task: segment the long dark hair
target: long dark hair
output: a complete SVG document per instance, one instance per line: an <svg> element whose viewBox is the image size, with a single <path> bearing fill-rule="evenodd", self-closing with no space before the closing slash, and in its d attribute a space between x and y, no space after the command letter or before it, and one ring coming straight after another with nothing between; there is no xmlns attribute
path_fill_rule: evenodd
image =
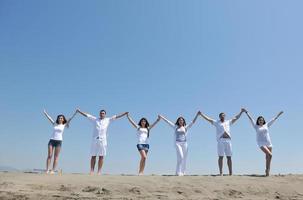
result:
<svg viewBox="0 0 303 200"><path fill-rule="evenodd" d="M176 120L175 125L176 125L180 127L179 120L182 119L183 119L184 123L184 126L186 126L186 122L184 118L182 117L180 117Z"/></svg>
<svg viewBox="0 0 303 200"><path fill-rule="evenodd" d="M63 124L66 124L67 122L67 121L64 115L63 114L59 114L61 115L58 115L56 120L56 124L59 124L59 118L62 117L63 117Z"/></svg>
<svg viewBox="0 0 303 200"><path fill-rule="evenodd" d="M260 125L258 121L260 120L258 119L263 119L265 125L266 123L266 122L263 116L260 116L257 118L256 125L260 126L258 125Z"/></svg>
<svg viewBox="0 0 303 200"><path fill-rule="evenodd" d="M141 124L143 120L146 121L146 127L148 131L147 136L148 134L148 139L149 137L149 125L150 127L148 120L147 119L143 117L144 118L141 118L138 124L139 128L145 128L143 127L142 126Z"/></svg>

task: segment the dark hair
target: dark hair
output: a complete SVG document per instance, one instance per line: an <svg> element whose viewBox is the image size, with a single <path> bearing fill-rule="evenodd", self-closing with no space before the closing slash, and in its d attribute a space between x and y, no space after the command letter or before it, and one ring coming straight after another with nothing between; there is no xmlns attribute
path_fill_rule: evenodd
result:
<svg viewBox="0 0 303 200"><path fill-rule="evenodd" d="M59 118L62 117L63 117L63 124L66 124L67 122L66 118L65 117L63 114L61 114L57 116L56 123L59 124Z"/></svg>
<svg viewBox="0 0 303 200"><path fill-rule="evenodd" d="M103 108L102 111L101 109L99 113L104 112L105 112L106 115L106 112Z"/></svg>
<svg viewBox="0 0 303 200"><path fill-rule="evenodd" d="M186 122L184 118L183 117L179 117L176 121L175 125L180 126L179 123L179 119L183 119L184 123L184 126L186 126Z"/></svg>
<svg viewBox="0 0 303 200"><path fill-rule="evenodd" d="M258 121L260 120L258 119L263 119L265 125L266 123L266 122L263 116L260 116L257 118L256 125L260 125Z"/></svg>
<svg viewBox="0 0 303 200"><path fill-rule="evenodd" d="M143 117L144 118L141 118L138 124L140 128L144 128L141 126L142 121L145 120L146 122L146 127L148 131L148 134L147 134L149 138L149 125L150 127L148 120L147 119Z"/></svg>
<svg viewBox="0 0 303 200"><path fill-rule="evenodd" d="M226 113L222 112L219 114L219 117L224 114Z"/></svg>

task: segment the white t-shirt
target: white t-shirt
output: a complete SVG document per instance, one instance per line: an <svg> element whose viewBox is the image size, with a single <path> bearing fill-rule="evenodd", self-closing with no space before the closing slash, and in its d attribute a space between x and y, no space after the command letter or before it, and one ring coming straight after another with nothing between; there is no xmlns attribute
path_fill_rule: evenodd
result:
<svg viewBox="0 0 303 200"><path fill-rule="evenodd" d="M216 138L218 142L223 135L225 131L231 138L230 129L230 125L232 124L232 120L226 120L223 122L220 121L222 120L215 120L213 124L216 128Z"/></svg>
<svg viewBox="0 0 303 200"><path fill-rule="evenodd" d="M107 135L107 130L109 125L112 121L116 119L116 115L112 116L113 117L101 119L91 115L87 115L87 118L92 122L94 126L93 135L93 139L97 139L102 141L106 141Z"/></svg>
<svg viewBox="0 0 303 200"><path fill-rule="evenodd" d="M63 139L63 135L64 129L66 125L67 124L55 124L53 127L53 132L50 139L54 140L58 140L62 141Z"/></svg>
<svg viewBox="0 0 303 200"><path fill-rule="evenodd" d="M148 129L146 128L141 128L141 127L137 129L137 132L138 144L148 144Z"/></svg>

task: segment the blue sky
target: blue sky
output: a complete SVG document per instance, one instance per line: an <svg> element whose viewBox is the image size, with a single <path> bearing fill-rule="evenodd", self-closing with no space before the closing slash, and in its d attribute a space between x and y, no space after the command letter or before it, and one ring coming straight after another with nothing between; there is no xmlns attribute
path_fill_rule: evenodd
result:
<svg viewBox="0 0 303 200"><path fill-rule="evenodd" d="M229 118L238 113L242 106L247 108L254 116L263 115L268 120L281 110L285 112L269 131L274 143L272 173L303 173L302 146L301 114L303 110L302 79L303 29L301 25L303 1L214 1L88 1L7 1L0 1L0 92L0 165L12 166L20 169L35 168L44 168L47 154L47 144L52 131L51 126L42 113L44 107L54 118L61 113L70 116L77 107L96 116L100 109L106 109L109 116L128 110L136 121L145 116L152 122L158 114L162 114L173 121L182 114L189 122L199 110L215 119L222 110ZM139 155L136 148L136 131L125 118L111 124L108 134L108 155L105 161L104 172L113 174L128 173L137 174ZM92 127L88 120L78 114L64 134L63 146L58 166L67 172L87 172L89 168L89 150L92 133ZM200 118L189 133L188 174L217 174L217 162L215 128ZM264 172L264 156L258 148L255 139L255 132L245 115L232 127L234 157L234 174L260 173ZM173 174L175 170L176 156L173 140L173 130L161 121L151 132L150 143L151 147L146 168L146 174Z"/></svg>

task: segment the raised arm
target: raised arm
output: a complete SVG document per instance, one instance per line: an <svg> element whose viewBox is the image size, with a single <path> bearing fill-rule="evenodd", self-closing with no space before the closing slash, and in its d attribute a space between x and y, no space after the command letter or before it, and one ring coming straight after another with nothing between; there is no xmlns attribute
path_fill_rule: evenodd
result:
<svg viewBox="0 0 303 200"><path fill-rule="evenodd" d="M72 117L67 120L67 125L68 127L71 121L75 116L77 113L77 109L74 114L73 113Z"/></svg>
<svg viewBox="0 0 303 200"><path fill-rule="evenodd" d="M77 112L86 117L88 117L89 114L81 111L80 110L78 107L76 111Z"/></svg>
<svg viewBox="0 0 303 200"><path fill-rule="evenodd" d="M244 111L246 109L242 108L239 114L238 114L233 118L232 118L231 122L232 124L236 122L240 117Z"/></svg>
<svg viewBox="0 0 303 200"><path fill-rule="evenodd" d="M206 120L212 124L216 121L215 120L207 116L201 112L198 114L202 116L200 117L202 117Z"/></svg>
<svg viewBox="0 0 303 200"><path fill-rule="evenodd" d="M248 117L252 125L255 126L256 122L254 120L245 108L244 111Z"/></svg>
<svg viewBox="0 0 303 200"><path fill-rule="evenodd" d="M283 111L282 111L278 113L276 117L275 117L271 120L268 122L268 127L270 127L280 116L281 115L283 114Z"/></svg>
<svg viewBox="0 0 303 200"><path fill-rule="evenodd" d="M50 122L54 125L56 123L54 121L49 115L46 111L45 108L43 112L44 114Z"/></svg>
<svg viewBox="0 0 303 200"><path fill-rule="evenodd" d="M202 112L198 111L192 122L185 127L188 128L188 129L192 127L192 126L196 121L198 117L201 113Z"/></svg>
<svg viewBox="0 0 303 200"><path fill-rule="evenodd" d="M158 116L158 117L154 123L149 126L149 129L152 129L160 120L160 116Z"/></svg>
<svg viewBox="0 0 303 200"><path fill-rule="evenodd" d="M170 121L163 116L161 115L158 116L162 119L168 124L172 127L174 128L175 126L175 124Z"/></svg>
<svg viewBox="0 0 303 200"><path fill-rule="evenodd" d="M118 115L117 114L115 118L118 119L128 114L128 112L123 112L125 113L122 113Z"/></svg>
<svg viewBox="0 0 303 200"><path fill-rule="evenodd" d="M139 127L130 116L131 115L127 114L127 117L130 123L137 129L139 128Z"/></svg>

